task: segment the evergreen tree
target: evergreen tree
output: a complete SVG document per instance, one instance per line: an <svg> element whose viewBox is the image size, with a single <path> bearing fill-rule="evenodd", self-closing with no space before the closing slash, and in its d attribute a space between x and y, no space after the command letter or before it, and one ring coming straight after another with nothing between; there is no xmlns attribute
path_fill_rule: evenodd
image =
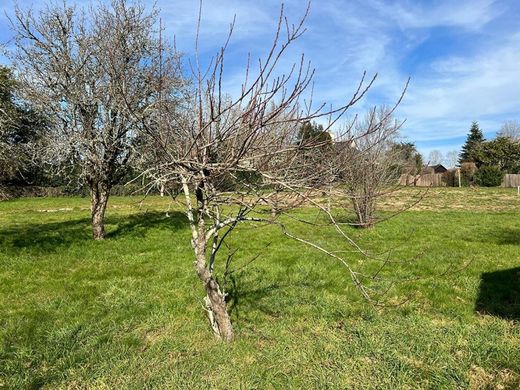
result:
<svg viewBox="0 0 520 390"><path fill-rule="evenodd" d="M404 164L402 168L404 170L400 173L407 173L411 175L415 175L418 174L422 171L424 162L422 155L418 151L415 144L410 142L397 142L392 145L390 152L396 156Z"/></svg>
<svg viewBox="0 0 520 390"><path fill-rule="evenodd" d="M300 127L298 138L298 142L304 144L319 143L328 144L332 143L332 138L330 134L326 131L324 129L323 125L313 122L307 121Z"/></svg>
<svg viewBox="0 0 520 390"><path fill-rule="evenodd" d="M478 155L482 144L485 140L482 131L479 127L478 123L475 120L472 125L465 144L463 145L459 161L460 165L464 162L474 162L478 160Z"/></svg>
<svg viewBox="0 0 520 390"><path fill-rule="evenodd" d="M520 143L517 142L507 137L497 137L496 139L489 141L483 142L475 162L477 166L482 167L489 166L498 167L502 172L514 174L520 173Z"/></svg>

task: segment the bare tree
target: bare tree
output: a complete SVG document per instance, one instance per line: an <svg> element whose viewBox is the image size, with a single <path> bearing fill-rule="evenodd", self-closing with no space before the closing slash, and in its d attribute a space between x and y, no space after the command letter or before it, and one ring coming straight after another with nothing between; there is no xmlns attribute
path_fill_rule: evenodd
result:
<svg viewBox="0 0 520 390"><path fill-rule="evenodd" d="M454 150L455 151L450 151L445 154L444 158L444 162L448 168L453 168L457 166L458 161L459 157L459 153L458 152Z"/></svg>
<svg viewBox="0 0 520 390"><path fill-rule="evenodd" d="M514 120L505 121L500 130L497 134L498 137L504 137L509 138L514 141L520 141L520 124L518 121Z"/></svg>
<svg viewBox="0 0 520 390"><path fill-rule="evenodd" d="M428 156L428 161L429 165L437 165L442 163L443 159L443 155L441 151L437 150L431 150Z"/></svg>
<svg viewBox="0 0 520 390"><path fill-rule="evenodd" d="M177 199L186 212L191 230L191 242L194 252L196 273L205 288L205 307L215 334L227 341L233 340L234 333L226 302L226 277L229 273L234 252L226 245L226 239L241 222L274 223L277 213L271 213L269 206L273 197L278 197L276 203L280 210L286 210L299 204L318 187L321 174L303 152L324 145L320 141L300 143L297 136L302 125L320 116L328 116L329 123L325 131L354 104L359 101L374 81L375 77L367 82L362 78L350 101L335 110L323 110L323 106L313 109L310 101L304 102L304 97L311 97L310 87L314 71L303 57L286 74L280 74L279 65L288 48L304 31L303 24L307 14L295 25L290 25L285 18L282 8L272 46L265 59L259 61L255 72L252 65L248 65L240 93L232 97L226 96L222 89L227 42L213 59L207 70L202 67L197 57L193 66L194 80L193 89L181 105L164 105L163 117L149 128L149 134L161 147L162 165L150 167L150 175L159 180L179 180L184 197ZM160 133L170 133L177 142L165 142ZM228 249L226 259L221 261L223 248ZM230 178L234 186L231 191L226 183ZM221 272L221 278L217 278L217 271Z"/></svg>
<svg viewBox="0 0 520 390"><path fill-rule="evenodd" d="M335 145L337 174L335 179L338 184L331 195L336 205L343 209L347 208L346 203L351 202L356 218L354 225L364 228L371 228L377 221L376 214L377 202L382 198L399 189L399 179L406 162L402 159L402 154L397 150L393 146L402 122L396 121L393 117L394 108L384 107L376 107L369 111L362 121L355 121L351 126L350 138L354 137L355 141L340 142Z"/></svg>
<svg viewBox="0 0 520 390"><path fill-rule="evenodd" d="M110 7L102 5L86 10L79 10L64 3L59 6L49 6L38 14L17 8L12 23L16 36L16 50L13 54L13 61L23 88L24 98L32 102L53 121L53 130L46 149L47 162L55 166L73 161L81 166L81 175L90 188L92 225L94 239L103 239L105 235L104 218L111 187L123 171L132 151L132 145L136 136L154 113L158 99L158 83L164 91L168 89L167 80L160 80L160 74L162 49L154 29L157 23L157 10L147 12L142 4L129 6L125 0L112 0Z"/></svg>

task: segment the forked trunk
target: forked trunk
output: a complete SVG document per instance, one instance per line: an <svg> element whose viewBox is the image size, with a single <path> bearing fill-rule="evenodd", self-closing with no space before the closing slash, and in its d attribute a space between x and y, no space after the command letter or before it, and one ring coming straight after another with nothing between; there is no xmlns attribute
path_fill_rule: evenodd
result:
<svg viewBox="0 0 520 390"><path fill-rule="evenodd" d="M231 320L228 312L224 294L220 289L218 282L214 279L211 264L207 264L206 259L206 253L207 243L205 223L202 210L206 207L202 189L204 186L202 181L198 186L195 192L197 200L198 210L197 217L199 221L196 221L191 199L189 186L185 177L181 176L183 189L185 196L188 209L187 214L192 232L192 245L195 255L195 267L197 275L203 284L206 291L205 304L210 324L217 337L227 342L232 342L234 335Z"/></svg>
<svg viewBox="0 0 520 390"><path fill-rule="evenodd" d="M105 229L104 225L105 213L108 201L110 191L110 187L108 183L102 182L98 182L91 185L91 220L93 236L94 240L103 240L105 236Z"/></svg>
<svg viewBox="0 0 520 390"><path fill-rule="evenodd" d="M369 229L373 227L375 222L374 217L374 204L371 199L361 198L362 199L353 198L354 211L356 215L357 221L356 227L364 229Z"/></svg>

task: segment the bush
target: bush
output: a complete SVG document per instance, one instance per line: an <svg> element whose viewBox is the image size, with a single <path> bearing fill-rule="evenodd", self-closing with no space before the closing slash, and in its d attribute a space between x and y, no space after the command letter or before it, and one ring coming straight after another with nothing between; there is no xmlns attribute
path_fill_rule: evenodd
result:
<svg viewBox="0 0 520 390"><path fill-rule="evenodd" d="M475 178L476 184L480 186L491 187L496 187L501 185L503 178L504 174L499 167L495 166L483 166L475 173Z"/></svg>

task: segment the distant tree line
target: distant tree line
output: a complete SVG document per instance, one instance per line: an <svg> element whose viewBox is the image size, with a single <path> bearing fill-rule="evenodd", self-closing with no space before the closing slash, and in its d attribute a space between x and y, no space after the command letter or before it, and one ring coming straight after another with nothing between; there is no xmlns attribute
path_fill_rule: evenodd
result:
<svg viewBox="0 0 520 390"><path fill-rule="evenodd" d="M0 66L0 184L25 185L40 185L51 184L52 180L35 160L37 149L40 145L40 141L45 135L48 125L46 119L29 104L20 99L18 93L18 84L9 68L4 66Z"/></svg>
<svg viewBox="0 0 520 390"><path fill-rule="evenodd" d="M498 186L501 184L504 174L508 173L512 174L516 174L520 173L520 127L517 122L509 121L504 124L495 139L486 140L477 122L473 122L464 145L460 154L459 162L464 179L466 184L475 184L483 186Z"/></svg>

